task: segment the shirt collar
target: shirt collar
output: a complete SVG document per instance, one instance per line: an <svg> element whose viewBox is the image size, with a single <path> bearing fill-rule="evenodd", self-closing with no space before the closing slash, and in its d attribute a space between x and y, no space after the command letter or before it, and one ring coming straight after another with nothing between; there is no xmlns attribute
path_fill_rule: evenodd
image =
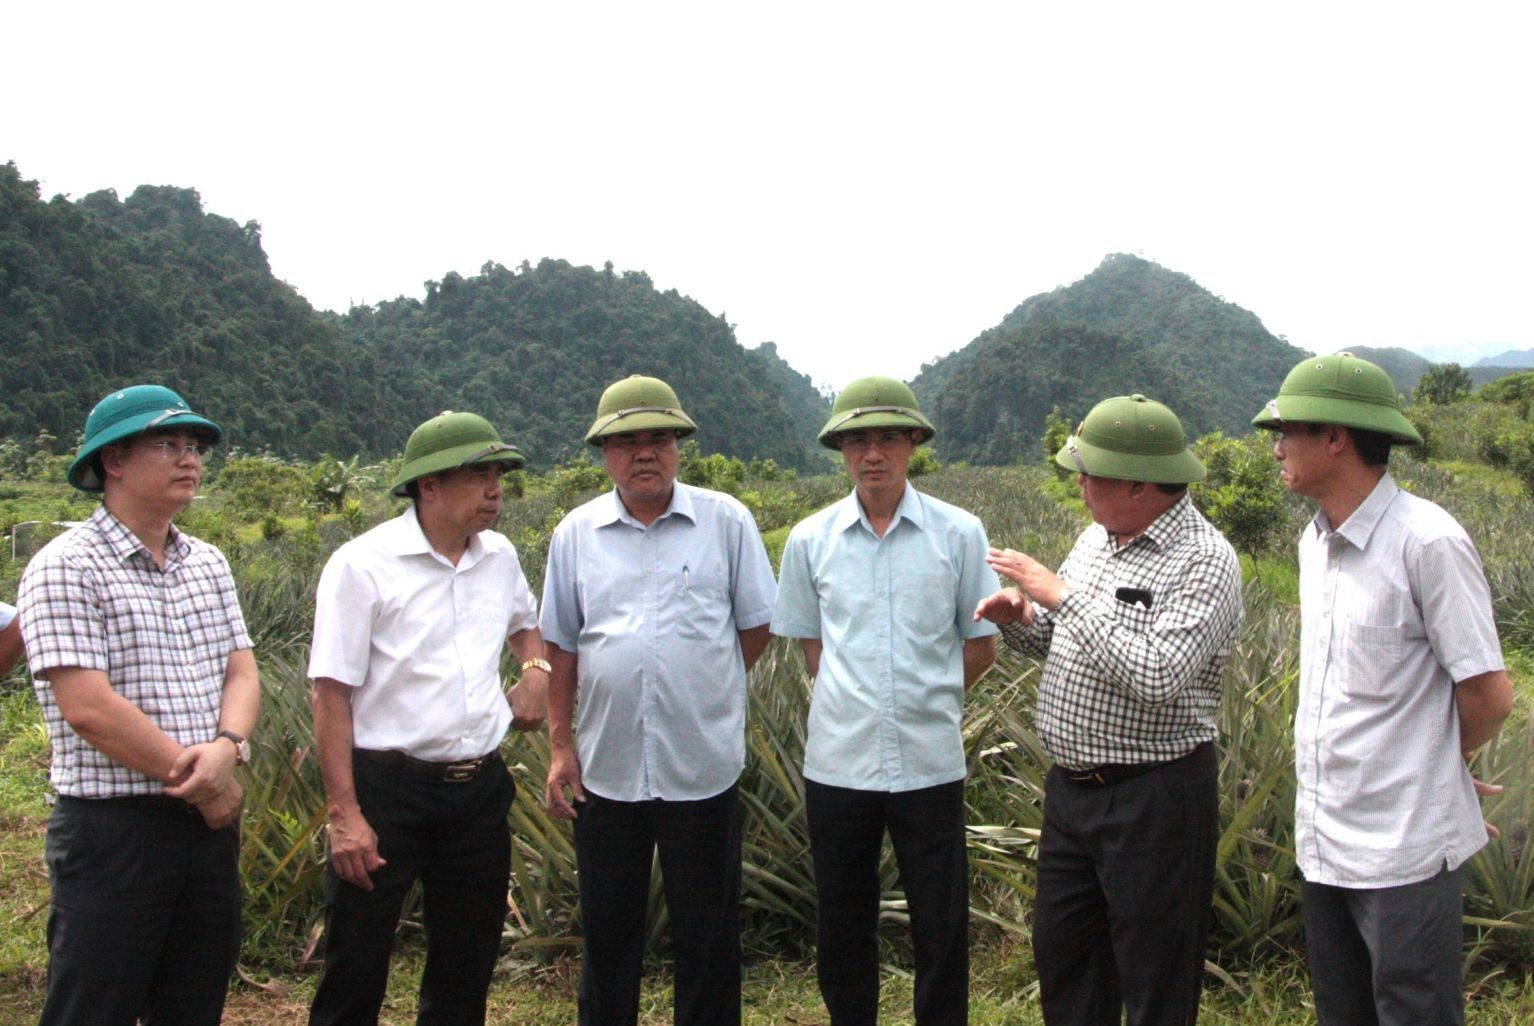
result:
<svg viewBox="0 0 1534 1026"><path fill-rule="evenodd" d="M885 536L903 519L910 521L915 528L924 529L925 512L920 493L907 481L901 498ZM836 512L833 524L834 531L844 531L855 524L862 524L873 533L855 489Z"/></svg>
<svg viewBox="0 0 1534 1026"><path fill-rule="evenodd" d="M153 555L145 544L102 503L89 520L109 547L113 555L120 563L125 562L137 553L152 561ZM168 530L166 545L167 568L173 563L184 559L191 552L191 546L185 535L172 522Z"/></svg>
<svg viewBox="0 0 1534 1026"><path fill-rule="evenodd" d="M1400 489L1387 470L1364 501L1345 521L1340 528L1333 529L1323 512L1318 511L1312 522L1319 537L1324 537L1329 533L1335 533L1361 551L1366 549L1372 535Z"/></svg>
<svg viewBox="0 0 1534 1026"><path fill-rule="evenodd" d="M672 494L671 499L666 509L650 526L657 524L674 514L684 517L691 522L697 522L692 495L689 488L679 481L673 481ZM623 503L616 487L610 493L610 507L597 526L607 526L617 523L623 523L644 530L645 526L632 516Z"/></svg>
<svg viewBox="0 0 1534 1026"><path fill-rule="evenodd" d="M436 553L420 524L414 502L393 522L395 528L388 538L388 547L391 553L398 556L419 555L431 555L446 559ZM467 548L456 567L460 570L465 570L477 563L484 553L484 547L479 531L470 536Z"/></svg>

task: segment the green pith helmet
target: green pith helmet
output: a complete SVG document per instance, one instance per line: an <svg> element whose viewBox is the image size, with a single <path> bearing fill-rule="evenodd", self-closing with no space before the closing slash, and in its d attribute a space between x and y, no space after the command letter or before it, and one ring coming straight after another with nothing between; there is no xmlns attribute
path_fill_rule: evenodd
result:
<svg viewBox="0 0 1534 1026"><path fill-rule="evenodd" d="M818 436L819 442L826 447L839 450L840 446L837 436L843 432L888 428L918 429L921 433L920 442L926 442L936 435L934 427L920 411L914 394L908 386L897 379L881 376L859 378L847 385L835 400L831 416Z"/></svg>
<svg viewBox="0 0 1534 1026"><path fill-rule="evenodd" d="M81 491L95 493L103 491L104 485L97 456L104 446L123 441L153 428L184 430L200 436L210 436L214 444L222 440L223 432L218 425L194 413L182 397L170 389L157 385L136 385L109 394L97 403L87 418L82 448L67 473L68 482Z"/></svg>
<svg viewBox="0 0 1534 1026"><path fill-rule="evenodd" d="M643 431L675 430L680 438L698 431L696 423L684 412L674 390L663 381L657 378L634 374L610 385L601 396L596 417L585 437L587 444L600 445L600 439L609 435Z"/></svg>
<svg viewBox="0 0 1534 1026"><path fill-rule="evenodd" d="M1283 422L1331 424L1375 432L1388 436L1392 444L1421 445L1423 440L1417 430L1403 415L1397 391L1387 373L1374 363L1345 352L1332 355L1309 357L1294 367L1285 378L1277 394L1251 422L1255 427L1278 431Z"/></svg>
<svg viewBox="0 0 1534 1026"><path fill-rule="evenodd" d="M1189 448L1180 421L1169 408L1140 394L1105 399L1093 408L1054 458L1065 469L1092 476L1159 484L1188 484L1205 478L1205 468Z"/></svg>
<svg viewBox="0 0 1534 1026"><path fill-rule="evenodd" d="M495 428L484 418L472 413L445 411L417 427L408 438L401 468L390 490L394 496L408 497L407 485L423 477L464 466L496 462L508 464L510 470L522 466L526 459L516 446L504 443Z"/></svg>

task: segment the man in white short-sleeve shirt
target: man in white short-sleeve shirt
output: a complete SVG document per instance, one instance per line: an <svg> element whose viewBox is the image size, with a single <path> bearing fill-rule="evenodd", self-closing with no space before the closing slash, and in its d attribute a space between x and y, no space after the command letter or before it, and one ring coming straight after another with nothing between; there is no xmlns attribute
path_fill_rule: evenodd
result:
<svg viewBox="0 0 1534 1026"><path fill-rule="evenodd" d="M731 496L678 482L678 437L697 430L669 386L656 378L634 375L607 388L586 441L599 446L615 487L570 513L556 529L550 543L541 624L553 670L548 699L552 756L545 799L554 816L574 820L583 932L583 961L578 1004L580 1026L625 1026L636 1022L652 861L658 853L670 918L675 964L676 1026L734 1026L740 1022L739 894L741 885L741 810L736 785L744 765L747 672L766 644L776 584L751 512Z"/></svg>
<svg viewBox="0 0 1534 1026"><path fill-rule="evenodd" d="M508 728L534 730L544 719L547 673L534 603L512 544L490 528L501 511L501 473L521 465L524 457L479 416L449 411L421 424L410 437L393 493L413 501L403 514L346 543L330 558L319 584L309 675L314 680L313 709L329 819L330 857L326 880L325 969L311 1008L311 1024L375 1022L385 993L391 947L403 899L415 880L423 881L427 956L419 991L422 1022L481 1024L505 915L511 849L506 819L516 789L498 750ZM500 659L507 644L522 662L522 678L509 694L501 690Z"/></svg>
<svg viewBox="0 0 1534 1026"><path fill-rule="evenodd" d="M1401 412L1395 388L1383 369L1345 353L1308 358L1295 367L1253 425L1279 433L1274 450L1287 489L1315 500L1319 511L1300 537L1301 681L1295 728L1297 773L1296 844L1311 974L1319 1023L1463 1023L1460 866L1488 840L1467 760L1496 733L1511 708L1512 694L1494 624L1489 591L1476 549L1462 527L1439 506L1401 490L1385 469L1392 444L1421 444L1421 437Z"/></svg>

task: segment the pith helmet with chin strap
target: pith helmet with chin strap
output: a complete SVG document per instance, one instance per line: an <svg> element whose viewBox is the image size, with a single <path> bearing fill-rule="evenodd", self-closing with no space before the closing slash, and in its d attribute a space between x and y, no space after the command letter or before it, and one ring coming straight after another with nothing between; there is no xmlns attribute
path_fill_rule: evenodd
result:
<svg viewBox="0 0 1534 1026"><path fill-rule="evenodd" d="M1168 407L1141 394L1109 398L1095 405L1054 458L1064 468L1091 476L1149 483L1186 484L1202 480L1207 471L1188 446L1180 421Z"/></svg>
<svg viewBox="0 0 1534 1026"><path fill-rule="evenodd" d="M920 442L926 442L936 435L934 427L920 411L915 395L906 384L894 378L881 376L870 376L852 381L836 398L831 416L818 436L819 443L831 449L840 450L839 434L846 432L885 428L915 429L921 433Z"/></svg>
<svg viewBox="0 0 1534 1026"><path fill-rule="evenodd" d="M401 468L390 492L399 497L409 496L408 485L423 477L465 466L487 463L503 463L514 469L523 465L526 459L517 447L503 442L495 428L484 418L472 413L446 411L416 427L408 439Z"/></svg>
<svg viewBox="0 0 1534 1026"><path fill-rule="evenodd" d="M80 490L91 493L103 492L104 487L98 455L105 446L125 441L143 432L158 428L184 430L195 435L209 437L214 444L222 440L223 431L217 424L193 412L184 399L169 388L157 385L135 385L114 392L101 399L87 417L83 446L67 472L68 483Z"/></svg>
<svg viewBox="0 0 1534 1026"><path fill-rule="evenodd" d="M1278 431L1284 422L1332 424L1384 434L1394 444L1421 445L1423 440L1417 430L1402 413L1398 394L1388 374L1379 366L1346 352L1332 355L1310 357L1302 361L1289 372L1275 397L1251 420L1254 427Z"/></svg>
<svg viewBox="0 0 1534 1026"><path fill-rule="evenodd" d="M610 385L600 399L597 414L585 437L587 443L600 446L602 438L608 435L657 430L675 430L680 438L698 431L696 423L684 412L674 390L665 382L657 378L635 374Z"/></svg>

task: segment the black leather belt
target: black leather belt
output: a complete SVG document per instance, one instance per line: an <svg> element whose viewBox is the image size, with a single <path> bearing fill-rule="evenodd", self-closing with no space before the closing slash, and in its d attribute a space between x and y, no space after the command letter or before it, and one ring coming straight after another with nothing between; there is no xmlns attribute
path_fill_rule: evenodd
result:
<svg viewBox="0 0 1534 1026"><path fill-rule="evenodd" d="M68 805L77 803L80 807L115 808L127 808L148 812L190 815L199 813L197 807L181 799L163 795L139 795L90 798L61 795L55 801Z"/></svg>
<svg viewBox="0 0 1534 1026"><path fill-rule="evenodd" d="M1127 764L1105 764L1084 769L1071 769L1063 766L1058 767L1065 779L1075 785L1087 788L1103 788L1124 782L1192 757L1213 743L1205 741L1177 759L1154 762Z"/></svg>
<svg viewBox="0 0 1534 1026"><path fill-rule="evenodd" d="M483 770L494 764L500 764L500 755L496 750L478 758L448 762L434 762L418 759L397 751L381 751L356 748L352 750L355 759L400 773L446 783L466 783L475 780Z"/></svg>

